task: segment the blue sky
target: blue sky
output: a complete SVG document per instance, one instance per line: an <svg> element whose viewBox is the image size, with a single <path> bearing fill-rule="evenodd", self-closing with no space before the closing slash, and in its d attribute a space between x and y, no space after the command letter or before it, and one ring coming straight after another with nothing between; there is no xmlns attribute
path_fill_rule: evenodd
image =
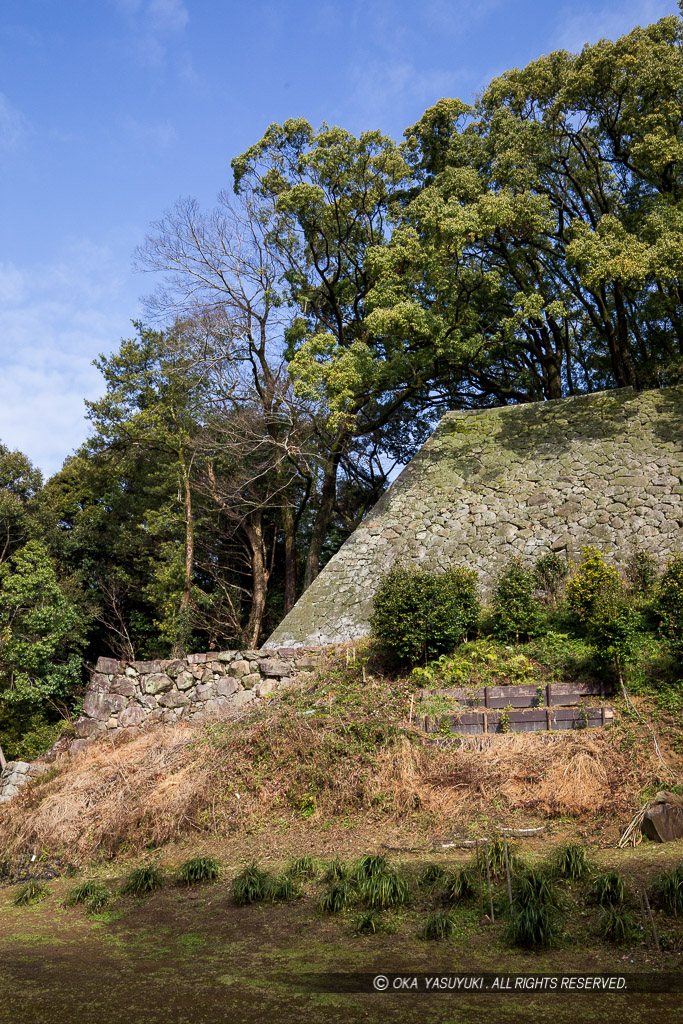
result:
<svg viewBox="0 0 683 1024"><path fill-rule="evenodd" d="M355 132L377 127L396 138L442 95L471 99L495 75L557 48L578 50L584 42L613 37L677 11L675 0L606 0L591 3L538 0L373 0L337 2L238 0L2 0L0 20L0 441L21 450L50 475L88 434L82 402L101 393L101 380L90 362L100 352L112 352L131 331L130 320L140 315L139 297L153 289L154 280L133 270L132 254L152 223L181 195L192 195L209 207L218 191L230 183L230 160L260 137L269 123L295 116L342 125Z"/></svg>

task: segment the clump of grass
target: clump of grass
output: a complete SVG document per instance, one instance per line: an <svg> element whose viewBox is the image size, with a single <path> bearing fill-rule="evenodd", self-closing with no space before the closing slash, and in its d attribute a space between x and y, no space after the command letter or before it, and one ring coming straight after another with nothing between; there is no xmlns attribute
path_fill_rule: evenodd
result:
<svg viewBox="0 0 683 1024"><path fill-rule="evenodd" d="M626 897L626 886L624 881L617 871L611 870L596 877L589 891L589 899L603 907L610 904L614 907L622 905Z"/></svg>
<svg viewBox="0 0 683 1024"><path fill-rule="evenodd" d="M683 864L666 872L661 873L654 879L651 890L653 898L660 907L678 916L683 910Z"/></svg>
<svg viewBox="0 0 683 1024"><path fill-rule="evenodd" d="M635 937L638 929L636 921L632 914L620 906L615 906L609 903L600 910L600 932L603 939L620 944L630 943Z"/></svg>
<svg viewBox="0 0 683 1024"><path fill-rule="evenodd" d="M395 924L384 917L375 910L368 910L361 913L356 919L354 923L354 930L355 934L371 935L372 934L392 934L396 929Z"/></svg>
<svg viewBox="0 0 683 1024"><path fill-rule="evenodd" d="M189 886L193 884L216 881L220 875L220 864L216 859L209 857L199 857L188 860L181 864L178 870L178 882Z"/></svg>
<svg viewBox="0 0 683 1024"><path fill-rule="evenodd" d="M34 881L30 881L19 889L15 895L12 902L17 906L25 906L35 904L45 899L49 893L47 888L44 884Z"/></svg>
<svg viewBox="0 0 683 1024"><path fill-rule="evenodd" d="M554 869L559 876L574 881L580 880L586 876L590 869L586 847L578 844L566 844L555 853Z"/></svg>
<svg viewBox="0 0 683 1024"><path fill-rule="evenodd" d="M289 872L283 872L274 878L270 883L268 889L268 895L271 901L289 901L300 898L303 894L301 886L294 876Z"/></svg>
<svg viewBox="0 0 683 1024"><path fill-rule="evenodd" d="M441 893L442 899L449 904L465 902L475 896L478 891L477 879L472 869L468 868L463 868L458 871L448 872Z"/></svg>
<svg viewBox="0 0 683 1024"><path fill-rule="evenodd" d="M146 865L135 870L130 873L122 889L123 894L139 897L160 889L163 885L163 877L162 873L158 867L150 865Z"/></svg>
<svg viewBox="0 0 683 1024"><path fill-rule="evenodd" d="M350 874L348 866L337 856L329 864L322 879L329 884L342 881L347 880Z"/></svg>
<svg viewBox="0 0 683 1024"><path fill-rule="evenodd" d="M362 881L359 885L359 894L371 909L380 910L385 910L405 904L408 897L408 884L395 870L387 867L382 873L374 874Z"/></svg>
<svg viewBox="0 0 683 1024"><path fill-rule="evenodd" d="M286 872L293 877L303 877L313 879L317 877L320 869L320 864L317 858L309 855L304 855L290 861Z"/></svg>
<svg viewBox="0 0 683 1024"><path fill-rule="evenodd" d="M556 894L551 881L545 873L536 869L527 868L519 874L515 881L512 912L505 933L506 939L515 945L526 947L551 946L554 938L557 913L559 906Z"/></svg>
<svg viewBox="0 0 683 1024"><path fill-rule="evenodd" d="M364 855L356 864L352 873L355 880L360 883L381 875L390 870L385 855Z"/></svg>
<svg viewBox="0 0 683 1024"><path fill-rule="evenodd" d="M443 865L435 863L430 863L425 868L420 880L420 886L428 888L433 886L443 881L447 877L447 872Z"/></svg>
<svg viewBox="0 0 683 1024"><path fill-rule="evenodd" d="M503 837L496 836L485 844L481 844L479 850L479 862L483 875L486 875L487 860L490 874L492 878L502 877L505 873L505 842ZM511 872L519 869L520 861L513 844L508 842L508 859Z"/></svg>
<svg viewBox="0 0 683 1024"><path fill-rule="evenodd" d="M424 923L419 933L419 937L426 940L441 940L450 938L455 934L457 925L455 918L451 910L439 910L429 916Z"/></svg>
<svg viewBox="0 0 683 1024"><path fill-rule="evenodd" d="M89 912L94 913L98 913L102 911L109 901L111 895L108 889L101 883L94 881L86 881L72 890L67 896L64 902L64 906L73 906L79 904L85 904Z"/></svg>
<svg viewBox="0 0 683 1024"><path fill-rule="evenodd" d="M269 895L268 874L258 867L257 861L251 861L232 881L232 895L234 902L238 905L248 905L263 900Z"/></svg>
<svg viewBox="0 0 683 1024"><path fill-rule="evenodd" d="M331 884L327 890L321 894L318 904L319 912L325 915L339 914L348 908L355 900L357 896L355 888L348 880L342 880Z"/></svg>

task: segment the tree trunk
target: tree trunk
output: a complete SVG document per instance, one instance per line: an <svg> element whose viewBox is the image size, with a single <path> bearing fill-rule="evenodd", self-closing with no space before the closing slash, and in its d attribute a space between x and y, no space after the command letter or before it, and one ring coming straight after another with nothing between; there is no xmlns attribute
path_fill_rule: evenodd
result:
<svg viewBox="0 0 683 1024"><path fill-rule="evenodd" d="M285 506L282 510L282 524L284 537L285 563L284 610L285 616L291 610L296 601L296 530L291 507Z"/></svg>
<svg viewBox="0 0 683 1024"><path fill-rule="evenodd" d="M187 644L188 634L188 615L191 604L191 592L194 564L194 528L192 514L192 497L189 474L182 452L179 458L184 496L185 554L185 562L183 588L179 609L179 629L173 647L173 656L176 658L184 656Z"/></svg>
<svg viewBox="0 0 683 1024"><path fill-rule="evenodd" d="M244 531L248 541L251 554L252 570L252 601L249 620L246 629L248 641L252 647L257 648L261 632L266 603L269 576L261 512L257 511L250 515L244 524Z"/></svg>
<svg viewBox="0 0 683 1024"><path fill-rule="evenodd" d="M319 573L322 549L333 510L336 493L336 479L342 451L341 439L335 446L325 466L321 494L320 505L314 522L306 565L304 581L304 589L308 588Z"/></svg>

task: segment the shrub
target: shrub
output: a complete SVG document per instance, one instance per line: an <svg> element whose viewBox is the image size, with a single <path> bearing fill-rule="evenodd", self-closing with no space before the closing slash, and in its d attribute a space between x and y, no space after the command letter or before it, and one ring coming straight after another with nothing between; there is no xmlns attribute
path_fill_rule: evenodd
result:
<svg viewBox="0 0 683 1024"><path fill-rule="evenodd" d="M359 914L354 924L354 930L356 934L365 934L365 935L382 933L389 934L395 931L395 925L372 909Z"/></svg>
<svg viewBox="0 0 683 1024"><path fill-rule="evenodd" d="M447 876L447 871L441 864L431 863L426 866L420 879L420 885L424 887L431 887L438 883L443 881Z"/></svg>
<svg viewBox="0 0 683 1024"><path fill-rule="evenodd" d="M92 881L83 883L72 890L65 899L65 906L74 906L82 903L86 904L88 911L92 913L98 913L104 909L110 898L110 894L107 888L103 884Z"/></svg>
<svg viewBox="0 0 683 1024"><path fill-rule="evenodd" d="M440 910L430 915L426 920L419 933L420 938L427 940L441 940L450 938L456 933L456 921L451 910Z"/></svg>
<svg viewBox="0 0 683 1024"><path fill-rule="evenodd" d="M268 896L268 874L260 869L255 861L251 861L232 881L232 896L235 903L240 906L254 903L264 899Z"/></svg>
<svg viewBox="0 0 683 1024"><path fill-rule="evenodd" d="M556 852L554 865L556 873L560 876L574 881L582 879L590 871L586 847L576 844L569 844L562 847Z"/></svg>
<svg viewBox="0 0 683 1024"><path fill-rule="evenodd" d="M210 857L198 857L182 863L178 871L178 879L179 883L189 885L205 882L211 882L217 880L220 875L220 866L218 861Z"/></svg>
<svg viewBox="0 0 683 1024"><path fill-rule="evenodd" d="M380 854L374 855L371 854L362 856L353 868L353 879L360 883L383 874L390 869L385 856Z"/></svg>
<svg viewBox="0 0 683 1024"><path fill-rule="evenodd" d="M626 897L626 888L624 880L615 869L597 876L592 885L588 895L590 900L602 906L610 904L615 907L622 905Z"/></svg>
<svg viewBox="0 0 683 1024"><path fill-rule="evenodd" d="M683 912L683 863L677 867L656 876L652 885L652 896L656 903L664 909L677 915Z"/></svg>
<svg viewBox="0 0 683 1024"><path fill-rule="evenodd" d="M131 895L138 897L154 891L162 887L163 883L163 877L161 871L155 866L148 865L137 869L130 873L127 880L122 889L123 894Z"/></svg>
<svg viewBox="0 0 683 1024"><path fill-rule="evenodd" d="M316 877L320 868L319 860L309 855L304 855L294 859L290 863L287 870L288 874L295 877L305 877L311 879Z"/></svg>
<svg viewBox="0 0 683 1024"><path fill-rule="evenodd" d="M541 870L527 869L518 876L515 881L512 913L505 932L507 940L516 945L527 947L551 945L554 938L558 906L556 895L550 879Z"/></svg>
<svg viewBox="0 0 683 1024"><path fill-rule="evenodd" d="M594 645L598 658L603 664L615 667L620 676L627 663L633 659L638 649L638 639L640 628L640 617L637 610L629 601L621 586L612 586L607 588L593 599L586 621L589 638Z"/></svg>
<svg viewBox="0 0 683 1024"><path fill-rule="evenodd" d="M638 931L638 925L632 914L620 906L615 906L610 903L601 909L599 920L600 935L606 940L617 943L629 943L634 939Z"/></svg>
<svg viewBox="0 0 683 1024"><path fill-rule="evenodd" d="M274 878L269 884L268 891L268 895L271 901L289 901L300 898L303 894L301 886L297 880L289 872L284 872Z"/></svg>
<svg viewBox="0 0 683 1024"><path fill-rule="evenodd" d="M337 856L331 861L326 870L322 880L328 883L332 883L347 880L349 873L349 867Z"/></svg>
<svg viewBox="0 0 683 1024"><path fill-rule="evenodd" d="M360 897L365 901L370 908L378 910L385 910L402 905L407 901L408 893L408 887L405 879L399 876L395 870L389 868L381 873L374 874L362 881L358 887Z"/></svg>
<svg viewBox="0 0 683 1024"><path fill-rule="evenodd" d="M442 897L445 902L449 904L464 902L470 899L476 895L478 891L478 886L476 878L472 870L467 868L464 868L457 871L452 872L447 875L442 891Z"/></svg>
<svg viewBox="0 0 683 1024"><path fill-rule="evenodd" d="M568 605L574 613L584 620L588 619L598 598L607 590L621 588L621 578L616 569L608 565L596 547L589 546L582 549L580 564L568 581L566 591Z"/></svg>
<svg viewBox="0 0 683 1024"><path fill-rule="evenodd" d="M321 894L318 904L318 908L321 913L327 915L337 914L342 912L348 908L356 899L356 891L353 885L349 881L343 880L332 884L326 891Z"/></svg>
<svg viewBox="0 0 683 1024"><path fill-rule="evenodd" d="M646 598L652 595L657 581L658 573L658 563L655 557L643 551L638 551L631 556L626 563L625 574L632 590L635 594Z"/></svg>
<svg viewBox="0 0 683 1024"><path fill-rule="evenodd" d="M683 654L683 554L679 554L670 559L661 578L656 595L656 607L662 619L662 628L672 652L677 655Z"/></svg>
<svg viewBox="0 0 683 1024"><path fill-rule="evenodd" d="M486 867L488 859L488 869L492 878L501 877L505 872L505 845L503 837L497 836L485 844L480 844L479 851L479 861L483 878L486 874ZM519 868L519 859L512 844L508 842L508 859L511 872Z"/></svg>
<svg viewBox="0 0 683 1024"><path fill-rule="evenodd" d="M25 906L35 904L45 899L49 893L47 887L43 884L32 880L20 888L15 895L12 902L17 906Z"/></svg>
<svg viewBox="0 0 683 1024"><path fill-rule="evenodd" d="M563 584L567 577L569 569L567 558L555 552L550 552L536 560L533 571L538 588L542 590L552 605L556 604Z"/></svg>
<svg viewBox="0 0 683 1024"><path fill-rule="evenodd" d="M492 602L494 632L500 638L513 638L528 637L539 631L541 622L541 607L535 596L536 584L534 574L525 567L520 559L514 557L508 564L501 576L494 591Z"/></svg>
<svg viewBox="0 0 683 1024"><path fill-rule="evenodd" d="M396 566L381 580L375 595L371 620L371 632L383 652L398 662L412 664L430 659L455 648L475 625L478 619L477 574L475 570L455 567L443 573L438 573Z"/></svg>

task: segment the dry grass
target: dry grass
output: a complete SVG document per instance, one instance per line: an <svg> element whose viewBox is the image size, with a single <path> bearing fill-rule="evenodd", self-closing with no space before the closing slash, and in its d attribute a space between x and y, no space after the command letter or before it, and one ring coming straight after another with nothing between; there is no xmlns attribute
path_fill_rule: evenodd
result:
<svg viewBox="0 0 683 1024"><path fill-rule="evenodd" d="M567 815L581 818L593 813L628 815L638 803L643 786L656 780L656 768L649 759L645 744L637 759L619 749L609 732L507 735L489 739L470 737L460 747L431 745L414 734L393 730L368 738L349 731L349 726L273 712L256 720L197 727L160 727L116 748L102 741L76 757L62 759L59 775L0 808L1 853L9 856L33 848L60 852L77 861L159 845L190 834L218 837L234 834L266 820L299 823L352 815L395 823L419 812L439 830L445 816L466 821L475 813L497 814L494 806L548 817Z"/></svg>

